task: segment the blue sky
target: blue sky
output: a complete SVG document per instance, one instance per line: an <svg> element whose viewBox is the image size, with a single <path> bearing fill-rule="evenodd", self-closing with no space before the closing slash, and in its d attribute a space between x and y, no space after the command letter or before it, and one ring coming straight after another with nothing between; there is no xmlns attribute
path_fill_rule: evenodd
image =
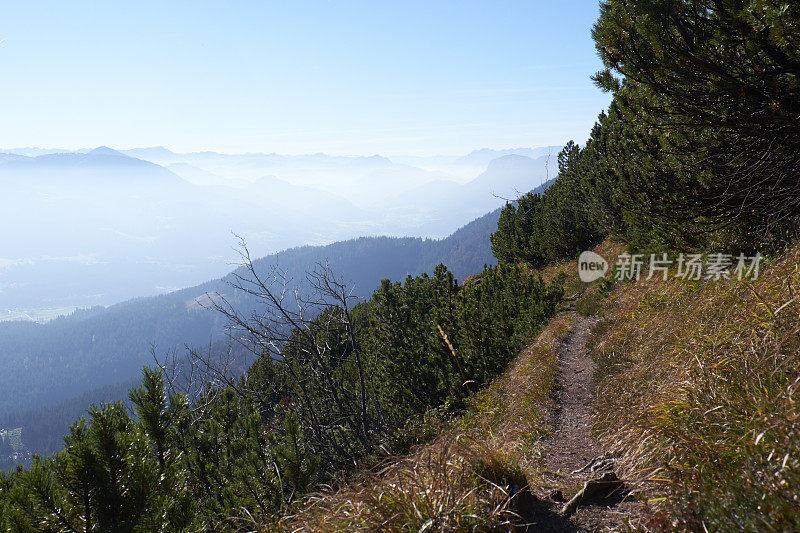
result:
<svg viewBox="0 0 800 533"><path fill-rule="evenodd" d="M0 147L29 146L76 148L104 145L120 148L160 145L179 151L195 151L360 154L457 154L483 147L497 148L562 144L571 138L583 144L599 112L607 106L611 98L592 85L589 76L601 67L589 33L599 9L593 0L343 2L333 1L191 2L5 2L0 17Z"/></svg>

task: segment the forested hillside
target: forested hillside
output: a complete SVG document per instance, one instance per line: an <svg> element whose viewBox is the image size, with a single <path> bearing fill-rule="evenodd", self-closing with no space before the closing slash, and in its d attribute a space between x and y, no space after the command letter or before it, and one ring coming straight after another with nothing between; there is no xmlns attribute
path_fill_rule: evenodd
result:
<svg viewBox="0 0 800 533"><path fill-rule="evenodd" d="M0 323L0 353L8 363L0 379L4 393L0 407L0 427L23 427L24 441L32 452L49 454L59 449L65 429L93 402L124 398L132 379L138 379L142 366L154 364L152 349L161 357L176 349L182 355L185 344L203 347L213 340L217 351L227 350L224 317L199 305L196 300L207 303L206 293L226 295L243 315L261 306L252 297L234 291L229 283L235 278L233 274L225 278L157 297L137 299L110 307L81 310L43 325L25 322ZM442 241L407 238L367 237L321 247L305 246L253 261L255 268L262 273L276 264L301 286L305 283L305 272L318 263L327 261L335 273L348 281L356 296L366 298L377 288L382 277L397 280L424 272L432 273L435 266L442 262L450 264L458 280L495 263L487 237L495 227L499 214L498 210L477 219Z"/></svg>
<svg viewBox="0 0 800 533"><path fill-rule="evenodd" d="M121 402L94 408L68 431L65 449L51 460L35 458L30 469L1 479L4 519L15 527L27 528L54 519L58 527L153 528L166 519L172 527L215 530L252 527L254 517L268 518L319 482L333 482L340 473L425 438L424 416L442 416L462 408L464 400L492 379L552 314L563 290L556 284L548 285L517 267L487 268L478 282L461 287L446 266L438 265L432 275L408 276L404 283L384 280L371 298L359 304L347 287L324 270L311 275L314 290L308 299L301 295L283 299L281 286L272 287L255 277L246 278L264 307L263 314L241 314L230 307L230 318L243 336L250 332L259 357L243 377L228 376L213 369L202 375L203 385L183 392L161 370L145 370L142 384L129 393L133 416ZM51 469L69 460L63 475L98 486L85 489L93 495L80 503L60 481L51 484ZM66 510L54 518L52 504ZM136 485L136 492L122 489Z"/></svg>
<svg viewBox="0 0 800 533"><path fill-rule="evenodd" d="M402 282L382 281L367 300L355 300L348 285L321 264L307 275L307 293L293 294L251 263L234 280L261 304L262 314L244 313L235 300L219 303L237 338L257 359L242 376L231 376L209 364L199 386L184 391L163 371L145 370L141 384L128 393L133 412L121 404L99 405L69 430L64 450L50 459L36 459L29 469L0 477L0 524L13 531L195 530L214 531L490 531L529 527L565 531L592 528L695 531L791 531L800 529L798 439L798 317L796 310L800 151L800 7L777 1L606 0L592 35L606 68L593 79L614 98L583 147L570 142L558 156L559 176L543 194L528 194L501 212L490 244L499 262L461 286L445 265ZM613 468L578 491L566 472L552 472L546 452L566 453L545 443L563 406L553 399L565 357L577 359L591 349L593 363L568 373L593 372L580 393L597 400L579 436L591 441L590 425L607 448L584 468L609 460ZM577 281L575 254L599 244L615 268L589 285ZM698 276L688 276L684 262L660 265L671 254L697 256ZM734 260L739 256L767 266L735 275ZM380 469L388 458L433 440L432 445ZM612 488L618 501L593 501L589 491ZM571 324L580 315L597 315L583 320L578 344ZM601 509L627 503L609 522ZM358 240L348 245L364 251L376 241ZM342 264L357 260L342 250ZM582 518L577 506L594 507ZM576 353L558 354L568 344Z"/></svg>
<svg viewBox="0 0 800 533"><path fill-rule="evenodd" d="M123 400L127 398L127 392L139 382L137 378L93 389L83 393L78 396L39 408L7 413L0 427L19 431L18 450L21 454L16 457L10 457L11 453L0 454L0 471L9 471L21 465L29 466L33 453L48 456L64 448L63 438L72 423L85 414L88 406Z"/></svg>

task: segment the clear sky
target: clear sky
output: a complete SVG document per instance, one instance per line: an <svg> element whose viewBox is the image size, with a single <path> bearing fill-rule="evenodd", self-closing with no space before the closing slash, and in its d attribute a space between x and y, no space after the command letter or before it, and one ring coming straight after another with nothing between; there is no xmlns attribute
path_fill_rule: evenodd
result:
<svg viewBox="0 0 800 533"><path fill-rule="evenodd" d="M117 148L162 145L177 151L194 151L362 154L457 154L483 147L498 148L560 144L572 138L582 144L599 113L611 100L588 79L600 66L589 31L599 12L596 0L445 1L304 1L216 2L163 0L158 2L4 1L0 19L0 148L28 146L77 148L107 145Z"/></svg>

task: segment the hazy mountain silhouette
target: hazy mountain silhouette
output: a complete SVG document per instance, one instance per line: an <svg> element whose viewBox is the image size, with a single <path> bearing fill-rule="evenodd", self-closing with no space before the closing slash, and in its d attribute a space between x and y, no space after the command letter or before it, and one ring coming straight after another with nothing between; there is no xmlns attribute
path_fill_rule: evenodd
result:
<svg viewBox="0 0 800 533"><path fill-rule="evenodd" d="M445 171L433 171L395 162L383 156L345 157L316 154L293 156L274 154L220 154L209 152L179 155L160 147L122 151L103 146L94 149L29 156L10 154L0 157L0 226L15 228L5 236L0 257L0 309L31 311L72 306L106 305L136 296L152 295L224 274L233 255L234 233L243 236L259 256L299 244L324 244L361 235L445 236L472 219L499 206L517 190L531 189L543 182L544 162L512 155L488 166L483 175L466 184L449 179ZM170 164L176 172L135 155ZM45 150L27 149L32 154Z"/></svg>

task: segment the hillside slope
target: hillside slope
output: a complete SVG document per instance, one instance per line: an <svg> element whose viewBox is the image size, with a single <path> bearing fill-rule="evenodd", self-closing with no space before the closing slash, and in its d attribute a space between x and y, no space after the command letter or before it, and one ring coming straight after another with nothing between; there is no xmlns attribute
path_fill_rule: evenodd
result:
<svg viewBox="0 0 800 533"><path fill-rule="evenodd" d="M519 354L503 377L473 398L469 412L440 431L439 436L410 455L393 460L382 471L332 492L311 495L283 525L286 530L331 531L402 531L433 526L441 531L491 530L513 526L535 531L608 531L630 528L651 531L786 531L800 528L800 462L796 455L800 438L800 377L798 361L800 342L796 296L800 247L770 261L758 279L752 281L656 279L615 283L610 280L581 284L575 261L548 266L541 273L549 280L564 272L568 289L577 299L554 318L537 340ZM596 249L613 264L623 248L606 242ZM606 471L615 473L622 481L599 481Z"/></svg>
<svg viewBox="0 0 800 533"><path fill-rule="evenodd" d="M599 366L597 418L598 439L619 458L620 473L651 502L642 520L651 529L727 531L787 531L800 529L800 456L800 309L796 300L800 249L796 246L784 254L767 260L758 279L749 282L730 279L715 281L652 280L618 286L603 305L606 316L595 331L593 354Z"/></svg>

